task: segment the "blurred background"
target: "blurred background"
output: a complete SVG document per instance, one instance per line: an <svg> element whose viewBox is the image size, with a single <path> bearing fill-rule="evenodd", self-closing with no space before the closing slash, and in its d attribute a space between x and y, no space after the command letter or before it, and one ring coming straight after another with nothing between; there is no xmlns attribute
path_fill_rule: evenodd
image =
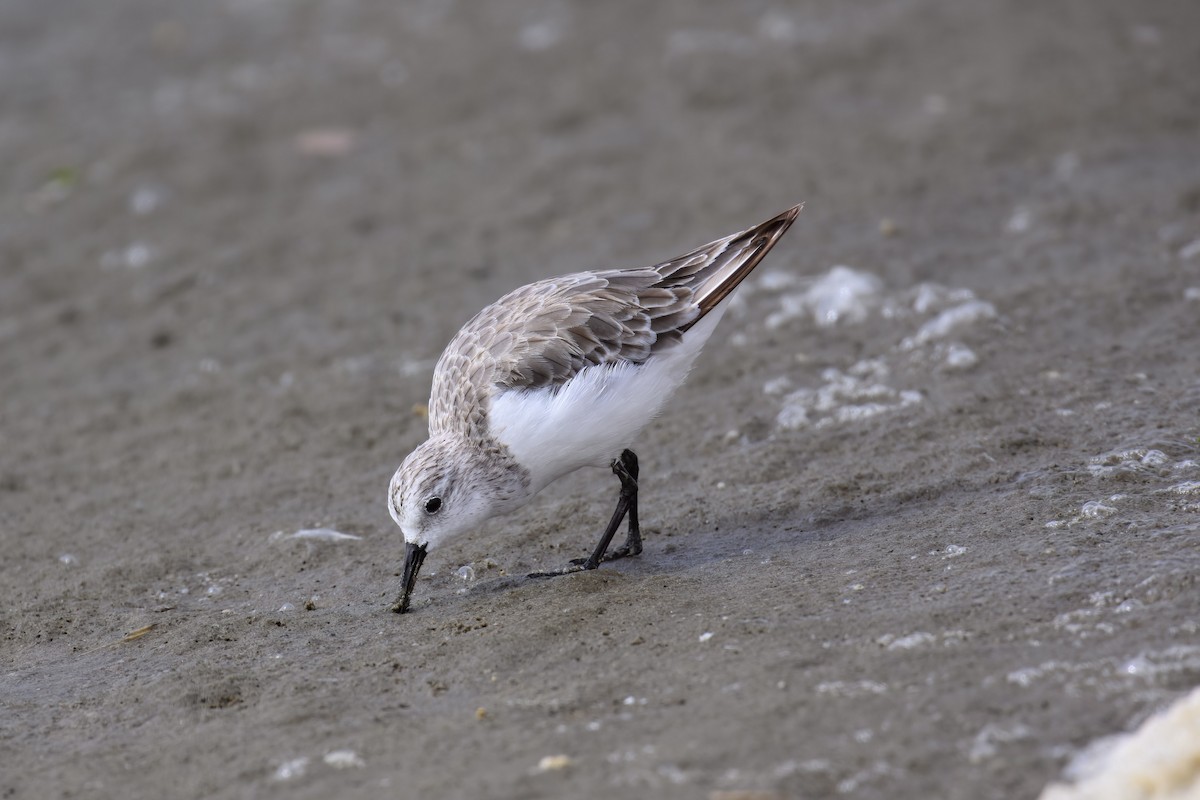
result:
<svg viewBox="0 0 1200 800"><path fill-rule="evenodd" d="M1052 656L1020 649L1035 638L1069 661L1082 641L1054 621L1108 585L1153 575L1176 589L1143 601L1155 620L1101 635L1104 665L1186 639L1188 562L1166 561L1176 539L1155 538L1141 575L1114 541L1075 518L1069 545L1046 544L1045 523L1078 515L1088 459L1122 446L1157 448L1181 463L1194 451L1200 248L1200 3L1104 0L839 0L629 3L421 0L211 0L207 2L0 2L0 450L0 568L13 714L0 727L1 788L29 797L65 788L152 794L178 781L194 796L456 790L482 797L599 796L636 789L668 796L774 796L1009 797L1034 794L1087 741L1126 727L1195 682L1200 663L1191 650L1167 678L1042 681L1015 702L1006 675ZM517 285L566 271L651 264L765 219L802 200L807 208L766 266L779 274L750 288L642 456L661 480L652 511L663 534L734 529L745 541L698 533L658 558L584 583L528 586L494 576L482 595L458 593L458 564L519 574L585 550L613 488L583 477L434 565L422 618L381 618L402 551L382 503L388 476L424 434L423 405L440 348L478 308ZM955 374L896 353L905 330L884 314L830 330L797 313L764 327L782 292L842 263L876 276L871 291L903 305L922 284L961 288L988 301L988 326L964 337L984 366ZM822 386L822 372L884 358L907 412L855 426L784 430L776 388ZM738 648L703 664L689 651L602 647L593 615L556 628L550 607L584 608L579 590L622 612L612 638L696 642L693 612L749 621ZM664 711L611 729L651 750L594 744L586 726L638 693L621 676L660 674ZM880 636L969 627L974 645L897 664ZM327 525L364 537L346 548L283 549L271 533ZM777 552L792 578L719 563L742 549ZM947 595L943 561L949 541L974 549ZM836 616L862 565L876 570L852 617ZM343 771L319 753L352 745L367 768ZM93 651L148 623L162 626L132 647ZM549 701L499 680L506 669L554 695ZM321 596L308 616L280 617L273 609ZM1137 523L1158 531L1166 510L1142 504ZM1194 534L1194 512L1179 502L1177 535ZM932 559L927 573L901 575L911 553ZM718 477L738 492L706 507ZM897 528L892 518L919 501L932 504ZM1014 552L1030 559L1026 578L1011 577ZM752 700L724 687L761 680ZM563 749L574 765L536 766ZM922 688L883 695L871 684ZM342 683L313 681L343 666ZM1014 635L1013 613L1036 625Z"/></svg>
<svg viewBox="0 0 1200 800"><path fill-rule="evenodd" d="M420 322L404 334L412 351L431 356L462 321L420 301L452 288L470 308L531 277L598 266L639 264L806 200L805 257L818 266L850 240L906 279L956 269L956 253L910 256L912 247L873 237L881 220L948 243L985 227L998 234L1013 207L1033 203L1084 164L1109 164L1135 147L1149 156L1196 131L1198 99L1191 52L1172 36L1193 21L1190 3L1104 4L1062 1L1032 9L1005 2L940 3L917 0L866 2L613 4L224 0L211 3L6 3L3 9L4 109L6 308L17 308L63 294L62 273L88 265L91 304L128 282L199 283L224 309L176 343L195 352L224 349L205 337L237 333L237 348L261 346L265 319L291 315L294 335L314 338L337 319L355 322L325 344L361 336L355 352L398 332L386 319ZM169 327L170 302L125 315L126 326ZM308 301L337 285L328 315L306 320ZM258 302L236 303L252 285Z"/></svg>

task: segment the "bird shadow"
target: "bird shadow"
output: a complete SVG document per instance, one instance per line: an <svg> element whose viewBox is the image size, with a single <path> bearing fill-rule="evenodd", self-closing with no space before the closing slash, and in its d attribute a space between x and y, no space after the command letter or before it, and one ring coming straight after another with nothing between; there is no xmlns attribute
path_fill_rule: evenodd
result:
<svg viewBox="0 0 1200 800"><path fill-rule="evenodd" d="M525 588L572 580L583 586L581 578L606 576L631 581L640 581L662 576L692 573L734 558L752 554L759 558L768 559L790 556L813 549L816 545L854 535L882 516L893 516L897 510L895 501L880 497L878 503L822 509L818 512L802 515L774 512L751 516L740 510L714 514L710 523L685 530L664 530L657 526L643 527L645 547L641 555L602 563L596 570L546 577L527 574L554 565L536 564L521 556L509 567L515 574L493 576L489 574L476 579L456 599L470 604L484 599L491 606L526 597ZM579 556L587 556L589 541L579 540ZM585 584L593 591L609 581ZM563 554L564 567L571 556Z"/></svg>

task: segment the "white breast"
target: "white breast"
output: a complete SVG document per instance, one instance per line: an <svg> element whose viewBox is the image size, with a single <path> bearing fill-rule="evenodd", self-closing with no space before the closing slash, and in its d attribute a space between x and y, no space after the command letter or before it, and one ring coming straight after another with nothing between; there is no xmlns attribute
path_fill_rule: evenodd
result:
<svg viewBox="0 0 1200 800"><path fill-rule="evenodd" d="M586 368L554 393L548 389L509 390L493 398L489 418L490 433L509 448L516 459L531 472L531 491L538 491L557 478L584 466L607 467L625 448L630 447L639 433L661 410L674 390L683 382L694 361L720 319L723 309L718 307L687 332L680 343L640 364L624 363Z"/></svg>

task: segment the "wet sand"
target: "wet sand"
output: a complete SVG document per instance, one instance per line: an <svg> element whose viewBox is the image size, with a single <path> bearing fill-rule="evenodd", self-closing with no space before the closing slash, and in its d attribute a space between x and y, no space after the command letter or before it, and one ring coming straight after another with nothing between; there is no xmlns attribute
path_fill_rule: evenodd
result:
<svg viewBox="0 0 1200 800"><path fill-rule="evenodd" d="M214 4L16 0L0 7L0 162L4 163L0 285L0 797L734 797L1034 798L1088 742L1134 727L1199 684L1200 345L1200 6L1187 2L932 2L753 4L414 3L229 0ZM741 293L685 386L639 444L645 552L638 558L548 582L523 576L587 553L611 509L617 482L601 470L565 478L524 509L428 556L410 616L391 615L404 545L383 504L388 477L422 437L432 363L455 330L481 306L523 282L584 268L646 265L764 219L801 200L807 210ZM361 538L329 542L290 536L322 526ZM830 284L860 287L852 302L828 307Z"/></svg>

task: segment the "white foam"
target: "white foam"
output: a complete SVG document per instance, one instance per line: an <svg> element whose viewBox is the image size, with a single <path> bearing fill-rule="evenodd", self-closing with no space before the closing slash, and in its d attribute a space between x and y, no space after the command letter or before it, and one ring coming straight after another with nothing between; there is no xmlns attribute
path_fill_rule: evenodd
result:
<svg viewBox="0 0 1200 800"><path fill-rule="evenodd" d="M988 723L975 736L968 754L969 761L974 764L993 758L998 754L998 745L1014 742L1029 738L1031 733L1029 728L1023 724L1017 723L1007 726L995 723Z"/></svg>
<svg viewBox="0 0 1200 800"><path fill-rule="evenodd" d="M1031 686L1036 680L1042 677L1054 666L1054 662L1049 662L1040 666L1023 668L1009 672L1005 678L1010 682L1024 688Z"/></svg>
<svg viewBox="0 0 1200 800"><path fill-rule="evenodd" d="M921 647L936 642L937 638L934 634L922 631L917 631L898 638L888 633L876 639L877 643L884 646L889 650L907 650Z"/></svg>
<svg viewBox="0 0 1200 800"><path fill-rule="evenodd" d="M835 789L841 794L852 794L858 791L862 785L875 779L891 775L895 772L886 761L877 760L868 768L862 770L838 782Z"/></svg>
<svg viewBox="0 0 1200 800"><path fill-rule="evenodd" d="M995 307L990 303L978 300L971 300L940 312L937 316L923 324L914 336L904 339L901 344L901 349L910 350L934 340L945 338L952 331L962 326L976 323L981 320L994 318L996 314Z"/></svg>
<svg viewBox="0 0 1200 800"><path fill-rule="evenodd" d="M777 426L790 430L794 430L806 426L809 422L807 409L803 403L786 403L777 415L776 422Z"/></svg>
<svg viewBox="0 0 1200 800"><path fill-rule="evenodd" d="M277 781L284 781L289 780L303 776L306 772L309 761L309 757L302 757L286 761L279 765L272 778Z"/></svg>
<svg viewBox="0 0 1200 800"><path fill-rule="evenodd" d="M952 343L946 348L945 361L946 369L957 370L965 370L975 366L979 360L977 355L970 349L964 345L957 343Z"/></svg>
<svg viewBox="0 0 1200 800"><path fill-rule="evenodd" d="M773 330L783 326L790 321L806 315L805 295L802 293L783 295L780 299L780 310L768 315L764 321L767 328Z"/></svg>
<svg viewBox="0 0 1200 800"><path fill-rule="evenodd" d="M908 390L900 391L878 381L887 374L887 367L879 358L858 362L846 374L834 368L825 369L822 376L826 383L817 389L802 388L786 396L776 420L777 425L786 429L795 429L811 424L820 427L857 421L903 408L920 402L923 398L919 392Z"/></svg>
<svg viewBox="0 0 1200 800"><path fill-rule="evenodd" d="M976 299L975 295L971 290L964 288L952 289L936 283L925 282L918 285L913 292L912 309L920 314L926 314L949 305L957 305Z"/></svg>
<svg viewBox="0 0 1200 800"><path fill-rule="evenodd" d="M1099 607L1078 609L1056 615L1051 624L1056 629L1082 639L1098 634L1103 635L1110 635L1115 631L1115 627L1112 623L1099 619L1102 613L1102 609Z"/></svg>
<svg viewBox="0 0 1200 800"><path fill-rule="evenodd" d="M797 277L792 273L779 270L771 270L763 273L756 281L756 288L765 291L780 291L797 283Z"/></svg>
<svg viewBox="0 0 1200 800"><path fill-rule="evenodd" d="M1143 464L1153 467L1160 466L1170 463L1171 459L1164 453L1158 450L1148 450L1141 460Z"/></svg>
<svg viewBox="0 0 1200 800"><path fill-rule="evenodd" d="M1043 681L1061 687L1069 694L1080 691L1086 686L1089 692L1102 691L1109 695L1117 691L1126 692L1132 687L1146 687L1162 685L1165 678L1191 673L1200 668L1200 645L1173 645L1160 650L1141 653L1132 658L1103 658L1091 661L1073 662L1054 660L1008 672L1006 678L1009 683L1026 688ZM1074 633L1081 633L1083 638L1094 633L1107 636L1116 631L1116 624L1100 621L1088 626L1083 622L1096 620L1104 608L1085 608L1059 615L1054 622L1055 627ZM1105 598L1109 614L1113 614L1110 598Z"/></svg>
<svg viewBox="0 0 1200 800"><path fill-rule="evenodd" d="M860 272L847 266L836 266L806 291L805 298L818 325L833 325L840 320L861 321L866 318L869 304L880 293L884 283L869 272Z"/></svg>
<svg viewBox="0 0 1200 800"><path fill-rule="evenodd" d="M1107 505L1100 501L1088 501L1083 504L1080 512L1082 517L1089 518L1098 518L1110 516L1118 511L1115 507Z"/></svg>
<svg viewBox="0 0 1200 800"><path fill-rule="evenodd" d="M1145 448L1130 448L1122 450L1117 450L1090 458L1087 469L1094 477L1105 478L1127 473L1149 472L1165 465L1170 465L1171 459L1160 450Z"/></svg>
<svg viewBox="0 0 1200 800"><path fill-rule="evenodd" d="M822 374L822 385L788 390L800 380L785 373L763 383L765 395L783 395L775 423L781 430L829 426L856 422L923 402L924 392L890 386L887 377L892 363L903 364L907 375L915 369L937 372L974 369L980 362L980 355L953 337L956 332L998 315L994 304L981 300L968 288L950 288L934 283L923 283L897 293L885 293L881 279L874 275L838 265L813 281L806 290L780 296L778 309L766 317L765 326L775 329L791 320L810 316L819 325L861 322L870 315L893 326L893 332L875 336L882 342L899 342L891 347L876 348L875 355L848 368L827 368ZM772 278L762 284L782 285L785 280ZM810 361L802 354L796 354L798 364Z"/></svg>
<svg viewBox="0 0 1200 800"><path fill-rule="evenodd" d="M1100 739L1077 755L1064 772L1068 782L1053 782L1042 791L1039 800L1124 800L1129 797L1147 800L1184 800L1200 796L1200 689L1195 689L1166 710L1150 718L1132 733Z"/></svg>
<svg viewBox="0 0 1200 800"><path fill-rule="evenodd" d="M818 325L833 325L840 321L860 322L866 317L870 303L876 298L882 289L882 281L872 274L858 271L846 266L834 266L825 276L818 279L805 294L805 300Z"/></svg>
<svg viewBox="0 0 1200 800"><path fill-rule="evenodd" d="M816 279L805 292L785 295L780 299L780 310L766 317L766 326L771 329L777 328L794 319L810 314L819 326L828 326L843 322L859 323L866 318L871 307L878 303L878 297L882 290L882 281L873 274L838 265Z"/></svg>
<svg viewBox="0 0 1200 800"><path fill-rule="evenodd" d="M779 376L765 382L763 386L763 392L768 395L778 395L783 394L790 387L792 383L791 379L786 376Z"/></svg>

